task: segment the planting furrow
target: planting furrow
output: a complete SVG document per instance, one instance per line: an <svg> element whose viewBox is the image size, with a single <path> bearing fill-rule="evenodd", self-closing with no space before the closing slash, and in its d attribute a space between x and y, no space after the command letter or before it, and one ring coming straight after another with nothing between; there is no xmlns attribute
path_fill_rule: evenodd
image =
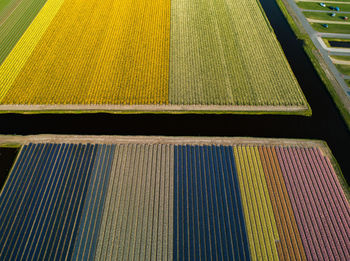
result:
<svg viewBox="0 0 350 261"><path fill-rule="evenodd" d="M60 143L57 137L54 142L47 142L48 137L44 137L44 142L25 142L0 195L0 260L36 260L41 259L90 260L185 260L189 259L246 260L349 260L349 248L349 205L336 174L326 147L300 143L279 145L252 143L195 143L177 143L155 142L131 142L92 144L88 142Z"/></svg>
<svg viewBox="0 0 350 261"><path fill-rule="evenodd" d="M260 146L259 151L270 196L279 235L280 235L280 243L276 242L276 245L279 251L279 258L283 260L307 260L301 243L299 233L297 229L293 213L283 179L280 167L277 160L273 147Z"/></svg>
<svg viewBox="0 0 350 261"><path fill-rule="evenodd" d="M315 232L318 236L317 238L320 246L321 252L318 253L318 255L322 255L325 260L329 260L335 257L332 253L332 249L334 246L329 246L328 236L330 236L328 227L325 226L326 220L323 220L320 214L322 210L323 205L322 204L317 196L317 188L314 187L314 183L312 179L312 173L309 173L298 154L299 149L292 148L288 148L288 153L290 158L292 159L293 165L297 171L298 182L299 186L301 186L304 199L306 200L306 204L308 208L308 212L310 215L313 223L315 227Z"/></svg>
<svg viewBox="0 0 350 261"><path fill-rule="evenodd" d="M206 104L229 105L268 105L301 105L306 104L300 89L284 56L283 52L270 27L255 0L251 0L242 2L221 0L217 1L209 0L202 0L188 1L174 0L171 4L171 31L169 100L171 104L186 104L197 105ZM241 11L243 9L249 10L249 14ZM270 59L272 52L274 59Z"/></svg>
<svg viewBox="0 0 350 261"><path fill-rule="evenodd" d="M282 167L283 172L286 183L290 188L288 192L293 205L294 213L302 219L297 218L298 226L302 236L302 239L307 255L310 250L313 259L324 260L347 260L349 256L346 244L349 244L348 237L345 232L348 227L349 222L343 219L348 219L348 215L339 215L339 202L337 202L337 196L335 195L336 187L327 180L330 176L322 165L323 156L319 155L319 151L313 151L313 149L292 147L279 149L278 153L281 166L287 161L288 168L293 171L290 173L286 167ZM302 235L305 228L307 238ZM295 206L301 203L301 206Z"/></svg>
<svg viewBox="0 0 350 261"><path fill-rule="evenodd" d="M318 151L314 150L310 152L315 155L313 159L317 159L317 162L321 169L321 173L325 173L324 175L320 175L321 181L321 185L324 190L329 190L329 194L322 195L328 197L324 200L332 203L332 211L328 214L332 217L330 217L330 222L336 223L335 226L339 225L339 229L335 235L335 239L338 237L342 247L337 249L341 254L343 252L346 260L350 255L349 250L350 245L349 236L350 230L349 226L350 222L349 212L346 210L349 210L349 205L346 201L346 198L341 189L339 190L340 185L338 180L336 179L336 175L333 168L328 165L326 165L328 160L324 158L324 156ZM337 184L333 183L334 177Z"/></svg>
<svg viewBox="0 0 350 261"><path fill-rule="evenodd" d="M265 178L263 175L261 161L256 147L242 146L238 146L238 148L235 147L235 154L238 176L241 181L241 189L245 189L245 193L241 193L247 198L243 205L246 209L245 216L247 223L247 227L251 226L252 239L249 242L252 253L252 259L278 259L278 254L275 242L279 240L279 236L277 231L275 219L273 213L270 199L268 193Z"/></svg>
<svg viewBox="0 0 350 261"><path fill-rule="evenodd" d="M35 42L35 48L19 74L14 74L15 78L8 83L10 90L2 102L9 104L120 104L168 104L168 97L169 35L170 25L170 0L158 0L151 5L146 1L140 1L136 4L132 1L89 1L82 1L66 0L58 12L39 41ZM28 84L29 76L32 84Z"/></svg>
<svg viewBox="0 0 350 261"><path fill-rule="evenodd" d="M278 161L281 167L282 172L287 189L291 202L296 220L299 230L307 258L308 260L317 259L314 244L311 233L313 233L312 226L310 220L306 214L305 216L305 204L303 200L300 196L298 188L294 183L293 175L295 175L290 171L294 171L287 158L283 151L284 148L280 146L276 148L276 152L278 157Z"/></svg>
<svg viewBox="0 0 350 261"><path fill-rule="evenodd" d="M0 66L0 103L3 99L12 86L18 75L26 63L28 59L31 55L37 44L53 19L61 6L64 0L48 0L34 20L28 28L14 47L11 52L3 62Z"/></svg>
<svg viewBox="0 0 350 261"><path fill-rule="evenodd" d="M314 188L315 194L320 205L318 208L318 213L320 216L321 221L326 231L326 238L331 248L331 255L330 259L335 258L335 260L346 259L341 248L341 244L345 244L342 238L338 238L338 232L340 229L338 225L339 219L338 215L333 211L329 200L325 194L325 189L322 183L320 183L320 177L324 173L320 170L319 173L315 167L315 163L313 163L310 154L307 154L307 149L299 149L297 152L300 159L302 160L303 168L308 170L310 179L312 180L308 183Z"/></svg>

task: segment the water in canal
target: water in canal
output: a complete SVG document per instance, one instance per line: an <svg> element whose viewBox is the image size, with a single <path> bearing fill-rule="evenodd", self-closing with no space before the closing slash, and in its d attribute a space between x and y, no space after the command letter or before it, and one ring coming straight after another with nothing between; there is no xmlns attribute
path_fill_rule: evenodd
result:
<svg viewBox="0 0 350 261"><path fill-rule="evenodd" d="M12 148L4 147L0 147L0 192L1 190L1 189L6 180L9 173L16 158L19 148Z"/></svg>
<svg viewBox="0 0 350 261"><path fill-rule="evenodd" d="M348 41L329 41L329 43L331 46L332 47L339 47L346 48L350 48L350 42Z"/></svg>

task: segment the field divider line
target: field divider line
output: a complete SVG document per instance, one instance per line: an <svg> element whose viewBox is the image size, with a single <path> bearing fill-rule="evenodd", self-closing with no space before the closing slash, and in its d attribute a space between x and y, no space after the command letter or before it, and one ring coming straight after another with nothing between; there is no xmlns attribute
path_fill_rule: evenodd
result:
<svg viewBox="0 0 350 261"><path fill-rule="evenodd" d="M64 1L65 0L48 0L37 16L17 43L11 52L5 60L0 67L0 102L5 96L11 87L20 72L38 43L46 31L50 24L53 19L60 8Z"/></svg>

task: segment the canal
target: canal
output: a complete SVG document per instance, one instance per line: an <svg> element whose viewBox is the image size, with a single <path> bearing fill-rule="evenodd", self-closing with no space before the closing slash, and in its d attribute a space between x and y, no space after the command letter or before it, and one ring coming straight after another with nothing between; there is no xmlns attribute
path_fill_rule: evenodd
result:
<svg viewBox="0 0 350 261"><path fill-rule="evenodd" d="M0 147L0 192L5 182L15 160L18 152L19 150L19 148L4 147Z"/></svg>

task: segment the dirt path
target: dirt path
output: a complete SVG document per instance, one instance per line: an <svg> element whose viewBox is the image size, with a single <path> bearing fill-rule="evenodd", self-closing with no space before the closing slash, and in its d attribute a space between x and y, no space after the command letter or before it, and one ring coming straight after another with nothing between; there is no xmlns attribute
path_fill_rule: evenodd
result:
<svg viewBox="0 0 350 261"><path fill-rule="evenodd" d="M13 144L44 143L83 143L106 144L153 144L188 144L209 145L214 144L231 145L238 144L261 145L288 145L292 146L295 145L307 147L328 147L324 141L318 140L299 139L277 138L262 138L240 137L197 137L185 136L181 137L163 136L129 136L89 135L60 135L42 134L40 135L30 135L26 136L12 135L0 135L0 145Z"/></svg>

